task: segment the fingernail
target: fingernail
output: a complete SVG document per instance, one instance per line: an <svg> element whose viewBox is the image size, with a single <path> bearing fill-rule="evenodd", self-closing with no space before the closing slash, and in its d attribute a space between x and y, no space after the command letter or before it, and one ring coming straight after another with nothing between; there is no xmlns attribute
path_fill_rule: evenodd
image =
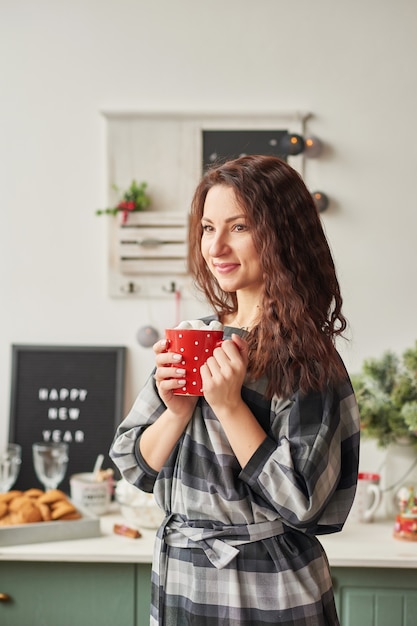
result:
<svg viewBox="0 0 417 626"><path fill-rule="evenodd" d="M178 354L174 354L172 357L173 360L176 361L180 361L182 357L182 356Z"/></svg>
<svg viewBox="0 0 417 626"><path fill-rule="evenodd" d="M162 339L160 342L160 346L162 347L166 347L167 342L166 339Z"/></svg>
<svg viewBox="0 0 417 626"><path fill-rule="evenodd" d="M184 386L186 382L186 380L184 379L178 379L177 382L179 386Z"/></svg>
<svg viewBox="0 0 417 626"><path fill-rule="evenodd" d="M186 371L186 370L182 368L178 368L177 370L176 368L176 373L180 375L185 375Z"/></svg>

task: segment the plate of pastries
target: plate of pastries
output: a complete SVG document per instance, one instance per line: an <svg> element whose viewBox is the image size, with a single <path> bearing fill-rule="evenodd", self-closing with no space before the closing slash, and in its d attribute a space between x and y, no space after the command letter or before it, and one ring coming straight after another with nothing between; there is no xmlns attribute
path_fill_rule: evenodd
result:
<svg viewBox="0 0 417 626"><path fill-rule="evenodd" d="M0 527L47 522L76 520L82 517L81 513L64 492L58 489L53 489L45 491L36 488L32 488L24 491L13 490L0 494Z"/></svg>

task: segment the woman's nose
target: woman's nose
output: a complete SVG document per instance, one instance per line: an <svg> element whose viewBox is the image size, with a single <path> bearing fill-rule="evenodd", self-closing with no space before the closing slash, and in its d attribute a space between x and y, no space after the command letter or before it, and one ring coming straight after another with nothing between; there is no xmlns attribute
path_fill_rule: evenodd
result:
<svg viewBox="0 0 417 626"><path fill-rule="evenodd" d="M210 255L213 257L221 256L223 254L228 250L228 246L227 239L224 235L220 233L216 233L216 234L212 240L209 250Z"/></svg>

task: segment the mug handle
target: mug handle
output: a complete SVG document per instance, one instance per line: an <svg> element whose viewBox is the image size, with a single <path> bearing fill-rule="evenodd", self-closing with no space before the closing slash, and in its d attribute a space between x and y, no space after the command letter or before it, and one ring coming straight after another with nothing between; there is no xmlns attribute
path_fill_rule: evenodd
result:
<svg viewBox="0 0 417 626"><path fill-rule="evenodd" d="M381 490L377 485L371 484L368 487L368 493L372 493L374 497L373 501L371 505L364 513L364 517L365 521L370 521L374 513L378 507L380 503L381 499Z"/></svg>

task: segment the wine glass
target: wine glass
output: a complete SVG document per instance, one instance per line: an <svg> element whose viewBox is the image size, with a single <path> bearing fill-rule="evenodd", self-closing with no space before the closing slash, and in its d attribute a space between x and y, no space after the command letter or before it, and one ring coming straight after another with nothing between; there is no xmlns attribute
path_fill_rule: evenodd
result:
<svg viewBox="0 0 417 626"><path fill-rule="evenodd" d="M35 472L39 480L44 486L45 490L56 489L63 479L67 470L68 460L68 444L63 442L57 443L53 442L32 443L33 461Z"/></svg>
<svg viewBox="0 0 417 626"><path fill-rule="evenodd" d="M21 460L21 445L11 443L6 445L5 449L0 451L0 493L4 493L10 490L17 478L20 470Z"/></svg>

